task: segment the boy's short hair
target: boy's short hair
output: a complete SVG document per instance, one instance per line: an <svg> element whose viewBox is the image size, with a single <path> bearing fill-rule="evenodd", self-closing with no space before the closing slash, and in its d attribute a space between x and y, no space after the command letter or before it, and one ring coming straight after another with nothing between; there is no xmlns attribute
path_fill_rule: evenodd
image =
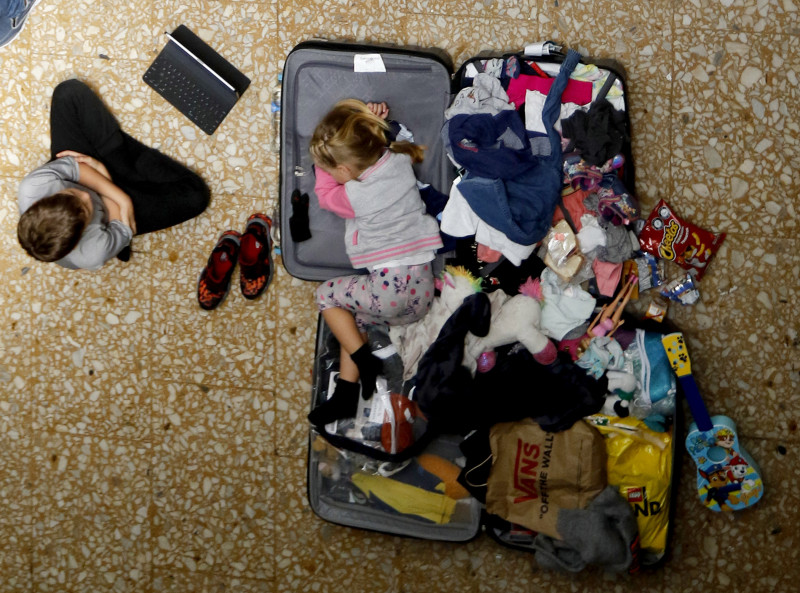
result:
<svg viewBox="0 0 800 593"><path fill-rule="evenodd" d="M81 201L77 196L67 193L57 193L36 202L21 215L18 225L18 241L25 251L35 259L46 262L54 262L64 257L76 247L86 226L86 211Z"/></svg>

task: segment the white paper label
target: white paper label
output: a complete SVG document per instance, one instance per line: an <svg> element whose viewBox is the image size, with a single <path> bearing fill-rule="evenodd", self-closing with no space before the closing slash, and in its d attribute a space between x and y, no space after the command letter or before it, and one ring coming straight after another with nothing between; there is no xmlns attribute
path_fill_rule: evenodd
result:
<svg viewBox="0 0 800 593"><path fill-rule="evenodd" d="M465 74L464 76L467 78L474 78L479 72L477 68L473 63L469 63L466 67Z"/></svg>
<svg viewBox="0 0 800 593"><path fill-rule="evenodd" d="M550 51L547 45L548 42L541 42L527 45L524 49L524 54L528 56L542 56L549 55Z"/></svg>
<svg viewBox="0 0 800 593"><path fill-rule="evenodd" d="M354 72L386 72L385 66L380 54L356 54L354 57Z"/></svg>

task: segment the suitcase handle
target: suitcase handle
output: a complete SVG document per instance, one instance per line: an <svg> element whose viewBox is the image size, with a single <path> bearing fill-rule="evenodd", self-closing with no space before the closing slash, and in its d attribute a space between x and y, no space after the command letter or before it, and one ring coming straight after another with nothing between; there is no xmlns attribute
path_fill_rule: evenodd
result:
<svg viewBox="0 0 800 593"><path fill-rule="evenodd" d="M554 55L563 55L562 51L563 47L550 40L526 45L523 51L523 55L527 57L538 57Z"/></svg>
<svg viewBox="0 0 800 593"><path fill-rule="evenodd" d="M405 461L422 453L438 434L439 430L432 430L429 423L427 430L411 445L402 451L394 454L370 446L350 438L328 432L323 425L312 425L313 429L329 443L338 449L342 449L366 456L379 461L398 463Z"/></svg>

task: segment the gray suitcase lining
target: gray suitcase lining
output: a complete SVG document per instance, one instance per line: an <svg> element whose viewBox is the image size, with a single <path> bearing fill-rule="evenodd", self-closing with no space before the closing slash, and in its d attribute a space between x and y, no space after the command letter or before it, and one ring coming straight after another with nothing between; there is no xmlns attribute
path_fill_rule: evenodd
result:
<svg viewBox="0 0 800 593"><path fill-rule="evenodd" d="M432 57L395 53L381 53L387 73L362 73L353 71L354 55L358 53L380 53L377 48L365 48L364 52L310 48L298 48L288 56L284 72L282 94L282 124L281 135L282 153L280 179L282 205L280 217L282 255L287 272L300 279L321 281L354 271L344 251L344 221L331 212L321 210L313 190L314 179L308 145L315 126L333 105L340 100L353 97L365 100L386 101L389 105L391 118L406 125L413 132L415 142L427 147L425 162L416 165L417 179L447 193L454 173L445 156L439 133L450 98L450 72L446 66ZM296 244L290 237L289 220L291 213L290 196L295 188L310 196L309 213L311 239Z"/></svg>
<svg viewBox="0 0 800 593"><path fill-rule="evenodd" d="M408 515L395 514L372 506L365 501L355 502L360 497L355 486L350 486L347 478L343 477L337 481L324 477L319 469L320 455L309 446L307 480L308 498L313 511L325 520L342 525L397 535L441 541L464 542L477 536L481 528L482 504L472 496L458 501L450 521L445 524L437 524ZM331 341L330 330L320 316L318 324L314 370L312 384L311 409L325 400L330 373L338 368L338 349L328 348ZM463 455L458 447L461 437L443 434L434 440L424 451L452 461ZM365 463L369 468L366 473L372 473L378 465L376 461L350 452L346 464L355 474ZM341 500L353 493L349 501ZM312 429L311 441L317 436Z"/></svg>

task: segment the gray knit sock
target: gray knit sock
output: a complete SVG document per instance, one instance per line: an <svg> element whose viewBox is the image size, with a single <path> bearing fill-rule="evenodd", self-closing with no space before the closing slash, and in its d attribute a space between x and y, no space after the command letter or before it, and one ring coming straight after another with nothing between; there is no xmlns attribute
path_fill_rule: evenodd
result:
<svg viewBox="0 0 800 593"><path fill-rule="evenodd" d="M608 572L623 572L630 568L633 558L632 545L638 534L638 524L631 508L614 487L608 486L584 509L561 509L557 521L557 529L562 538L558 540L539 534L534 541L537 563L544 568L574 572L578 572L590 564L602 566Z"/></svg>

